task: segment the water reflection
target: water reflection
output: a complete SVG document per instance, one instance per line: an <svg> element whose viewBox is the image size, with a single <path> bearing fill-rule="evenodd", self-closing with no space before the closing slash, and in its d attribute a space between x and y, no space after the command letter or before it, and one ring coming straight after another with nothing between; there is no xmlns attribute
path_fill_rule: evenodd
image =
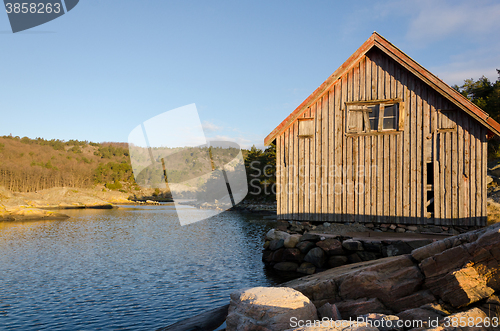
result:
<svg viewBox="0 0 500 331"><path fill-rule="evenodd" d="M227 303L230 292L241 287L276 284L280 280L267 277L261 261L261 237L272 226L254 215L225 212L204 221L181 227L176 217L174 205L168 204L160 206L131 207L112 210L82 210L66 211L72 217L68 220L18 223L0 223L0 314L0 325L7 330L93 330L97 329L150 330L188 317L197 312ZM206 212L186 206L195 215Z"/></svg>

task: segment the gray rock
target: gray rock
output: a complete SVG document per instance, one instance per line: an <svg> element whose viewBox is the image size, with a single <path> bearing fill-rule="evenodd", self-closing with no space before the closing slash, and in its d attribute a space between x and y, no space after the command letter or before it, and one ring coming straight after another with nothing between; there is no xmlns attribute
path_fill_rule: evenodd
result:
<svg viewBox="0 0 500 331"><path fill-rule="evenodd" d="M317 311L320 319L327 318L334 321L338 320L342 320L341 315L336 305L334 304L327 303L320 308L319 307Z"/></svg>
<svg viewBox="0 0 500 331"><path fill-rule="evenodd" d="M333 256L329 258L328 262L328 266L331 268L333 268L341 266L347 264L348 260L349 259L345 256L340 255L338 256Z"/></svg>
<svg viewBox="0 0 500 331"><path fill-rule="evenodd" d="M300 250L302 252L300 253L307 254L312 248L316 247L315 243L307 241L301 241L303 242L299 242L296 246L296 248Z"/></svg>
<svg viewBox="0 0 500 331"><path fill-rule="evenodd" d="M364 249L369 252L379 253L380 254L382 250L382 243L379 241L364 241L363 244Z"/></svg>
<svg viewBox="0 0 500 331"><path fill-rule="evenodd" d="M340 255L344 254L344 250L343 249L342 244L339 240L331 238L320 241L316 243L316 247L317 246L324 250L327 255Z"/></svg>
<svg viewBox="0 0 500 331"><path fill-rule="evenodd" d="M307 262L303 262L297 269L297 272L310 275L310 274L314 274L316 270L315 266L311 263Z"/></svg>
<svg viewBox="0 0 500 331"><path fill-rule="evenodd" d="M406 254L410 254L412 252L413 248L405 242L403 241L396 241L391 244L382 248L382 252L384 256L394 256Z"/></svg>
<svg viewBox="0 0 500 331"><path fill-rule="evenodd" d="M336 305L344 319L350 318L354 319L358 316L368 314L372 312L383 314L392 314L392 312L385 307L377 298L361 298L356 300L345 300L335 304Z"/></svg>
<svg viewBox="0 0 500 331"><path fill-rule="evenodd" d="M273 252L272 259L272 261L277 262L282 262L283 258L284 247Z"/></svg>
<svg viewBox="0 0 500 331"><path fill-rule="evenodd" d="M293 234L295 235L291 235L284 240L284 246L287 248L293 248L296 246L299 241L301 236L297 234Z"/></svg>
<svg viewBox="0 0 500 331"><path fill-rule="evenodd" d="M374 260L378 258L376 254L372 252L362 251L358 251L356 254L359 256L362 261L367 261Z"/></svg>
<svg viewBox="0 0 500 331"><path fill-rule="evenodd" d="M342 244L343 248L347 249L345 250L356 251L360 251L364 249L362 243L359 241L351 239L346 239Z"/></svg>
<svg viewBox="0 0 500 331"><path fill-rule="evenodd" d="M304 261L312 263L315 267L319 268L323 267L326 261L326 255L324 251L320 248L316 247L312 249L305 255Z"/></svg>
<svg viewBox="0 0 500 331"><path fill-rule="evenodd" d="M303 253L302 255L299 249L295 248L286 248L283 253L283 258L282 256L283 261L292 262L302 263L304 256Z"/></svg>
<svg viewBox="0 0 500 331"><path fill-rule="evenodd" d="M283 239L283 240L290 236L291 235L286 232L273 229L272 229L269 231L268 231L265 237L269 240L278 240Z"/></svg>
<svg viewBox="0 0 500 331"><path fill-rule="evenodd" d="M362 260L360 256L356 253L352 253L352 254L347 255L348 262L351 263L355 263L362 262Z"/></svg>
<svg viewBox="0 0 500 331"><path fill-rule="evenodd" d="M283 247L284 247L284 240L282 239L278 239L280 240L271 240L269 245L269 249L273 251L275 251Z"/></svg>
<svg viewBox="0 0 500 331"><path fill-rule="evenodd" d="M305 233L307 234L302 235L300 239L301 243L303 241L307 241L316 242L321 240L320 236L315 234Z"/></svg>

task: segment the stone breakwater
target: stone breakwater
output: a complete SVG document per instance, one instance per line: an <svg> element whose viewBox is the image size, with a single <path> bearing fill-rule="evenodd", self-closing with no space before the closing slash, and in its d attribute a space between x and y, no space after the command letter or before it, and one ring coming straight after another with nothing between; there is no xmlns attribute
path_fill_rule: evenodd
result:
<svg viewBox="0 0 500 331"><path fill-rule="evenodd" d="M312 222L290 221L279 220L278 222L277 229L282 231L301 234L303 233L312 231L324 233L338 234L343 231L343 228L347 228L351 232L359 232L370 231L382 233L409 233L432 234L450 235L451 236L479 229L479 226L447 226L425 225L410 225L400 224L378 223L358 223L354 222L344 223L334 223L324 222L324 223L316 221Z"/></svg>
<svg viewBox="0 0 500 331"><path fill-rule="evenodd" d="M500 330L500 223L490 227L443 239L413 250L410 254L389 257L376 260L356 263L330 269L323 272L290 281L277 288L263 288L243 289L232 294L226 321L228 331L258 330L263 331L279 330L308 331L390 331L415 331ZM365 324L353 322L362 318ZM325 326L321 321L331 321Z"/></svg>
<svg viewBox="0 0 500 331"><path fill-rule="evenodd" d="M335 268L343 265L380 259L386 257L408 254L415 249L433 243L433 239L397 240L378 240L364 239L354 240L348 236L306 233L302 235L298 234L290 234L286 232L273 229L266 234L262 259L266 266L282 272L295 272L305 274L311 274L331 268Z"/></svg>

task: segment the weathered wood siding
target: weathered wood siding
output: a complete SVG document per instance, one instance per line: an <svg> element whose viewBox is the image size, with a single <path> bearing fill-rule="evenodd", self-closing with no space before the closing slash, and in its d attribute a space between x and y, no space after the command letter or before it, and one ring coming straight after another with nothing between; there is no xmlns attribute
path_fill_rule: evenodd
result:
<svg viewBox="0 0 500 331"><path fill-rule="evenodd" d="M315 134L307 138L298 136L298 121L293 122L276 140L277 149L278 219L331 221L336 222L355 221L362 222L453 225L486 225L486 160L487 154L486 129L471 117L459 109L415 76L377 49L372 49L328 90L319 97L300 117L314 117ZM404 117L399 119L403 131L366 135L346 134L346 102L397 98L404 101ZM427 213L428 190L434 197L434 206L432 215Z"/></svg>

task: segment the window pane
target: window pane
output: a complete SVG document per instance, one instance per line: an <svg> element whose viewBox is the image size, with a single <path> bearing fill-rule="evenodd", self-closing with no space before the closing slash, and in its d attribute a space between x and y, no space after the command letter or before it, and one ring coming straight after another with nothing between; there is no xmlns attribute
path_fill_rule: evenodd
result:
<svg viewBox="0 0 500 331"><path fill-rule="evenodd" d="M388 118L384 117L383 124L383 129L396 129L396 118L394 117Z"/></svg>
<svg viewBox="0 0 500 331"><path fill-rule="evenodd" d="M386 106L384 110L384 117L391 117L396 116L396 105L392 105L390 106Z"/></svg>
<svg viewBox="0 0 500 331"><path fill-rule="evenodd" d="M375 119L378 118L379 110L378 105L376 106L369 106L368 108L370 109L369 116L370 119L375 118Z"/></svg>
<svg viewBox="0 0 500 331"><path fill-rule="evenodd" d="M368 114L370 125L372 131L377 131L378 129L378 120L379 110L378 105L374 105L376 106L369 106L370 111Z"/></svg>

